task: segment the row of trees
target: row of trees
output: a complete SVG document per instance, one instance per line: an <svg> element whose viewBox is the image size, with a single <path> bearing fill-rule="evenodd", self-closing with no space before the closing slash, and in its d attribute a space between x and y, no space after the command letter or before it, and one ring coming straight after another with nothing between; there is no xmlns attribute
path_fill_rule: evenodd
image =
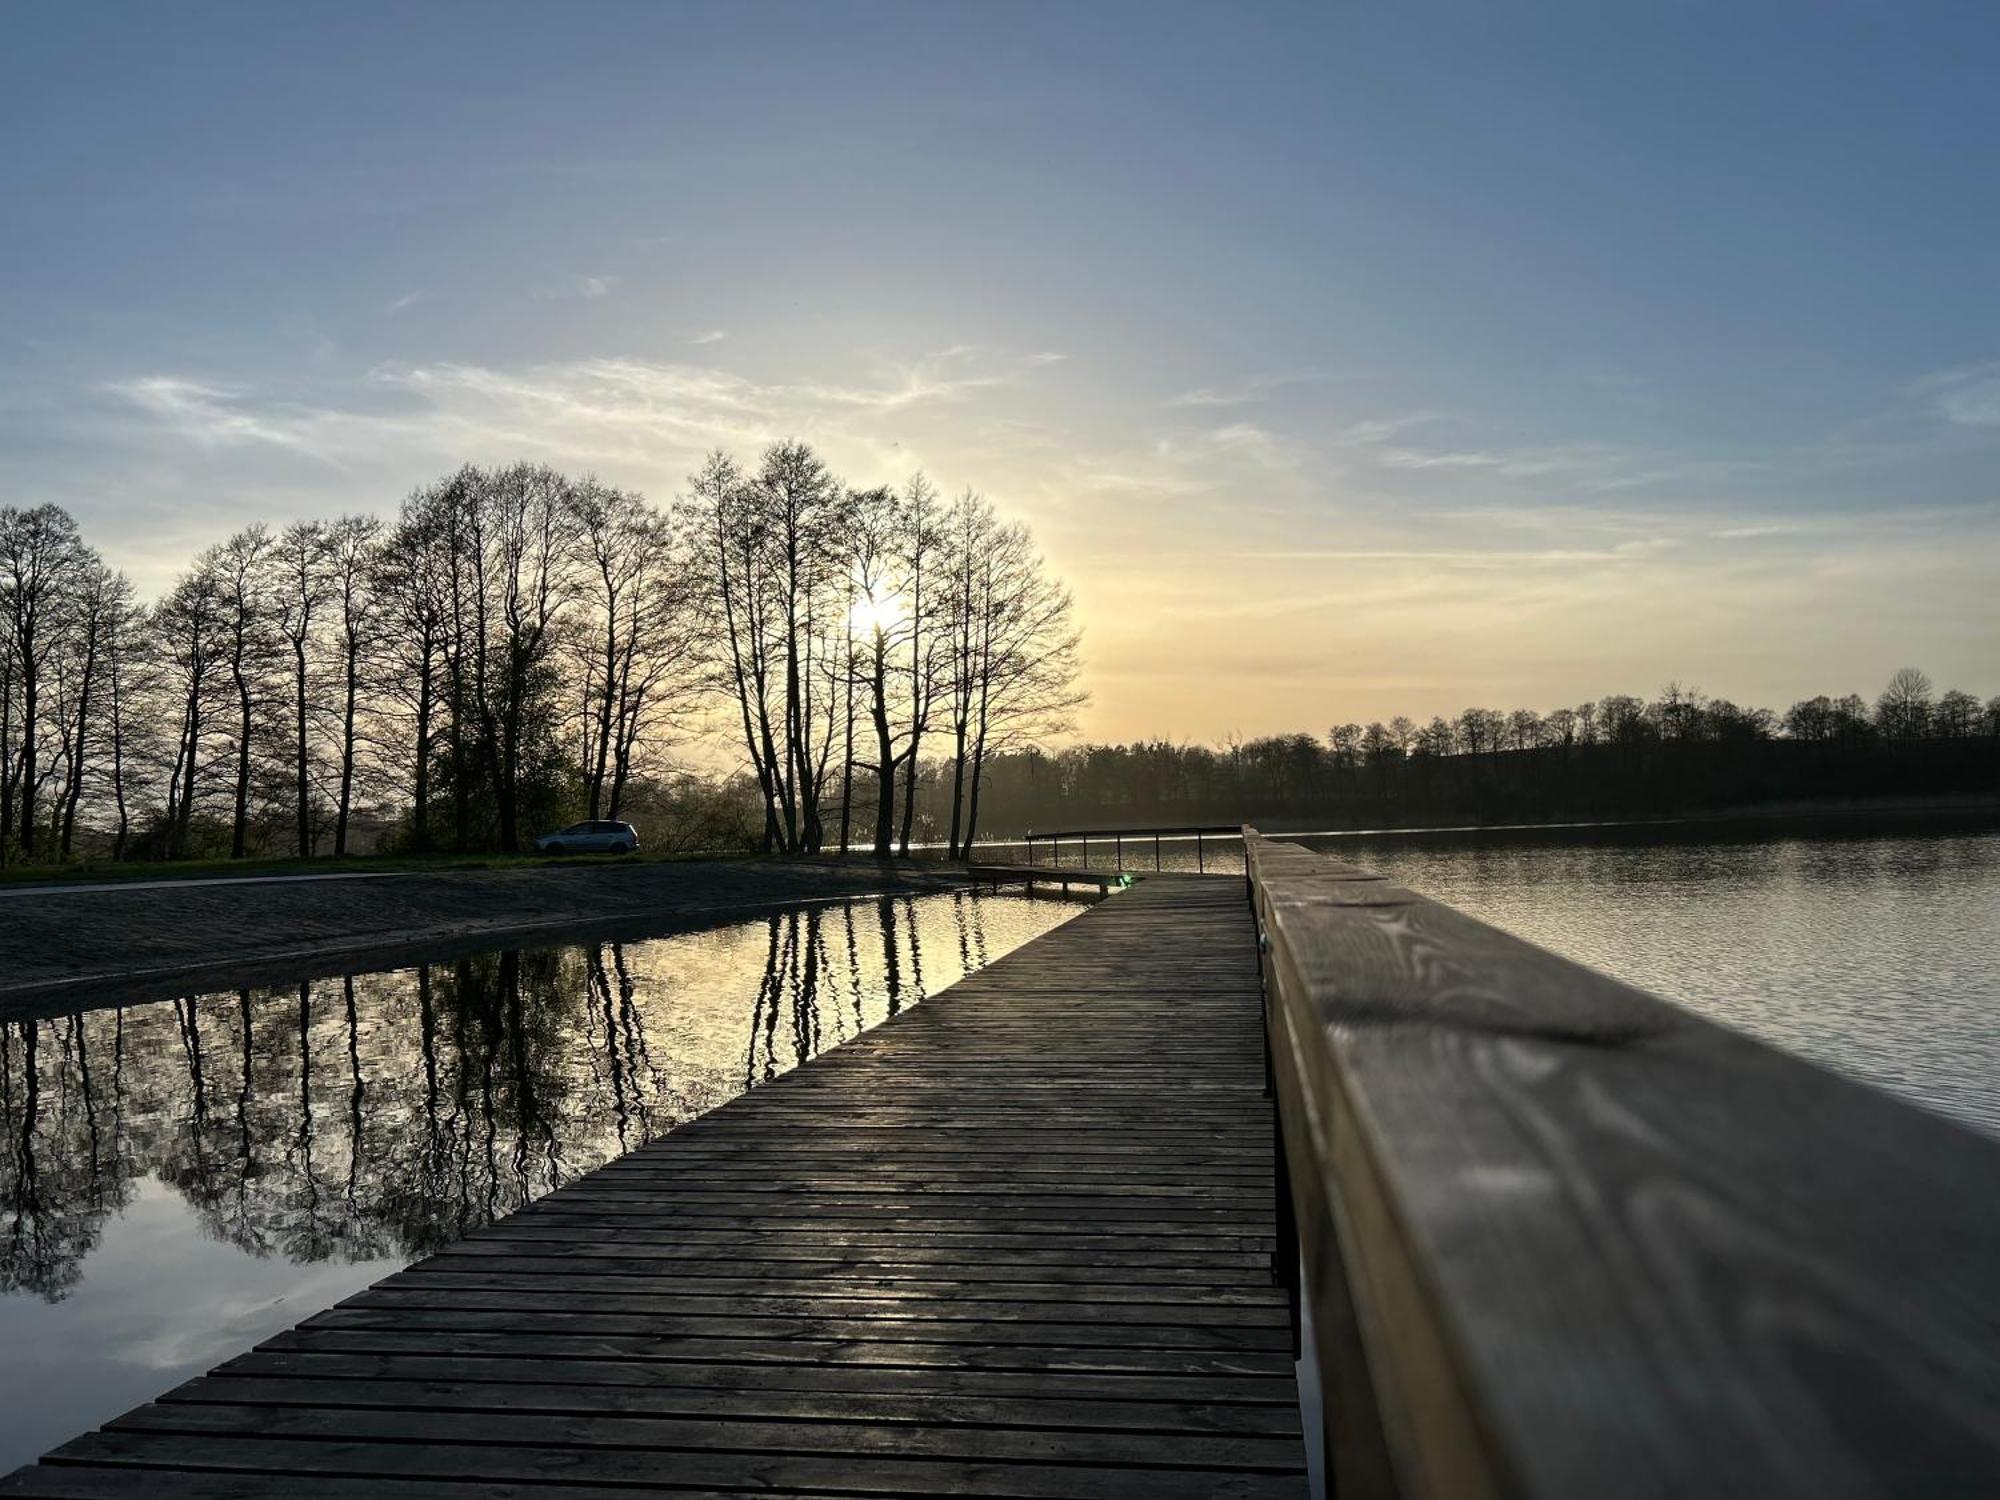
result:
<svg viewBox="0 0 2000 1500"><path fill-rule="evenodd" d="M1336 724L1324 738L1306 733L1265 737L1214 748L1156 742L1081 746L1048 755L1030 747L990 766L989 827L1010 836L1034 828L1229 821L1249 816L1351 827L1631 816L1809 800L1992 794L2000 789L2000 696L1985 702L1962 690L1937 693L1923 672L1900 669L1872 704L1858 695L1804 698L1783 713L1740 706L1673 683L1652 701L1621 694L1546 713L1470 708L1455 716Z"/></svg>
<svg viewBox="0 0 2000 1500"><path fill-rule="evenodd" d="M1475 755L1494 751L1664 741L1744 742L1782 737L1802 741L1951 738L2000 735L2000 695L1983 704L1975 695L1955 689L1936 696L1931 679L1918 668L1899 668L1871 708L1859 694L1801 699L1781 715L1767 708L1745 708L1672 682L1651 702L1629 695L1614 695L1547 712L1469 708L1450 720L1438 715L1422 726L1402 715L1382 723L1335 725L1327 735L1333 760L1344 766L1421 755Z"/></svg>
<svg viewBox="0 0 2000 1500"><path fill-rule="evenodd" d="M409 850L519 850L528 834L571 817L614 818L665 802L680 781L671 752L700 733L722 733L746 754L764 848L809 853L871 833L878 853L909 842L918 765L941 745L954 768L954 844L971 842L988 759L1061 727L1075 703L1078 640L1067 592L1048 575L1027 531L969 491L947 505L920 476L897 491L843 485L805 444L780 443L751 470L719 452L703 465L681 505L661 510L636 494L536 465L463 469L410 495L393 522L366 515L246 528L202 553L158 601L143 605L57 506L0 509L0 864L102 853L118 859L347 851L390 839Z"/></svg>

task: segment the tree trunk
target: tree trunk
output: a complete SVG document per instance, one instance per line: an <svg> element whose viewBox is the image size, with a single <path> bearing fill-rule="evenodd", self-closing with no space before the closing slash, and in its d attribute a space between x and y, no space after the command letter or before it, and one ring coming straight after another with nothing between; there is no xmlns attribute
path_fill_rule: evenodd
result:
<svg viewBox="0 0 2000 1500"><path fill-rule="evenodd" d="M13 836L13 814L15 789L14 756L11 749L12 727L13 681L11 673L0 676L0 868L5 866Z"/></svg>
<svg viewBox="0 0 2000 1500"><path fill-rule="evenodd" d="M886 664L882 634L878 629L876 636L870 707L877 740L877 763L875 769L878 782L878 797L873 852L879 857L886 857L893 853L895 772L896 762L886 700Z"/></svg>
<svg viewBox="0 0 2000 1500"><path fill-rule="evenodd" d="M951 816L948 852L951 858L969 857L970 839L961 835L964 804L967 748L967 721L962 717L954 717L954 734L953 778L951 797Z"/></svg>
<svg viewBox="0 0 2000 1500"><path fill-rule="evenodd" d="M849 617L846 631L844 733L841 802L840 853L847 854L850 848L854 723L855 718L852 601L850 597Z"/></svg>
<svg viewBox="0 0 2000 1500"><path fill-rule="evenodd" d="M76 713L76 726L61 823L59 854L66 859L71 854L75 822L83 788L91 694L95 676L98 650L97 624L93 621L88 627L90 633L87 639Z"/></svg>
<svg viewBox="0 0 2000 1500"><path fill-rule="evenodd" d="M428 826L429 770L434 664L434 648L427 625L420 646L420 669L416 717L411 842L415 851L426 852L430 843Z"/></svg>
<svg viewBox="0 0 2000 1500"><path fill-rule="evenodd" d="M295 719L296 747L295 773L296 789L296 846L299 857L310 858L313 854L310 813L310 778L308 724L308 673L304 635L293 637L295 673Z"/></svg>
<svg viewBox="0 0 2000 1500"><path fill-rule="evenodd" d="M239 701L239 726L231 859L242 859L247 851L247 816L250 775L253 708L248 681L243 672L240 652L231 665Z"/></svg>
<svg viewBox="0 0 2000 1500"><path fill-rule="evenodd" d="M129 833L129 811L125 792L124 771L123 697L117 654L115 650L110 663L112 780L118 820L113 849L113 860L123 861L126 855Z"/></svg>
<svg viewBox="0 0 2000 1500"><path fill-rule="evenodd" d="M334 855L338 857L346 855L355 759L357 682L359 670L359 638L350 628L346 641L345 682L343 718L341 774L336 824Z"/></svg>
<svg viewBox="0 0 2000 1500"><path fill-rule="evenodd" d="M201 685L198 676L190 690L184 722L187 734L185 759L182 768L182 783L178 830L173 842L173 853L184 858L191 825L191 814L202 726L200 697Z"/></svg>
<svg viewBox="0 0 2000 1500"><path fill-rule="evenodd" d="M22 746L18 784L20 802L18 842L23 862L32 862L35 845L35 819L39 682L36 664L33 622L30 618L19 627L18 650L22 667Z"/></svg>

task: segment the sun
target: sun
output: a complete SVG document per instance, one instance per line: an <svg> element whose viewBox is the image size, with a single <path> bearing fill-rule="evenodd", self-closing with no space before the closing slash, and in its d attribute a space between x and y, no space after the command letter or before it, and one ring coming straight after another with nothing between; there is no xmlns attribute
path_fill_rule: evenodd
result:
<svg viewBox="0 0 2000 1500"><path fill-rule="evenodd" d="M860 635L889 634L904 618L907 610L899 593L880 594L870 591L860 595L852 606L850 617L854 630Z"/></svg>

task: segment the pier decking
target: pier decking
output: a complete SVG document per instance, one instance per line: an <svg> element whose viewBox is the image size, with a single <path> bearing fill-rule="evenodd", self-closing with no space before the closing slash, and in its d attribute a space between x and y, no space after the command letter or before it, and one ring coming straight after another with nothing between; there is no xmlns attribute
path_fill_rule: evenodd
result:
<svg viewBox="0 0 2000 1500"><path fill-rule="evenodd" d="M572 1499L641 1493L1056 1496L1301 1495L1304 1466L1286 1294L1273 1284L1274 1161L1253 915L1237 880L1151 877L885 1025L588 1176L0 1481L4 1496L550 1496Z"/></svg>

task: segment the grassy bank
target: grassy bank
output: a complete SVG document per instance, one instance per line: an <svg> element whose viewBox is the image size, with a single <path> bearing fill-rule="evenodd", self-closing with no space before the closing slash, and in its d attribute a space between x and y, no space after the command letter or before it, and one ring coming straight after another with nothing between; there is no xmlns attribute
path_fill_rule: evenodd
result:
<svg viewBox="0 0 2000 1500"><path fill-rule="evenodd" d="M488 853L416 855L358 855L305 859L290 857L143 862L88 859L46 864L10 865L0 869L0 884L52 884L324 874L369 873L415 873L603 863L646 864L683 862L687 860L748 857L730 852L641 852L630 855L590 854L549 855Z"/></svg>

